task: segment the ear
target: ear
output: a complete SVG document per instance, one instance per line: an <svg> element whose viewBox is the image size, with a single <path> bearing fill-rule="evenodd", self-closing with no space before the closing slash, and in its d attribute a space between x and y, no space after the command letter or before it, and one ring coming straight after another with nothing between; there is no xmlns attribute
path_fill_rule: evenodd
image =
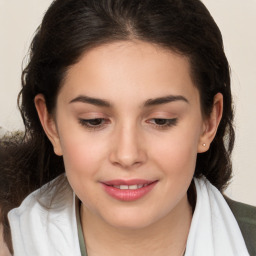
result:
<svg viewBox="0 0 256 256"><path fill-rule="evenodd" d="M37 112L42 126L47 136L51 142L52 143L55 154L60 156L62 155L62 151L59 137L57 128L56 123L53 117L49 113L47 109L45 99L43 95L41 94L39 94L35 96L34 101Z"/></svg>
<svg viewBox="0 0 256 256"><path fill-rule="evenodd" d="M209 149L210 145L214 138L217 132L218 127L222 117L223 109L223 96L221 93L217 93L214 97L213 109L209 117L205 119L203 126L203 130L201 135L200 138L198 146L198 153L202 153L207 151Z"/></svg>

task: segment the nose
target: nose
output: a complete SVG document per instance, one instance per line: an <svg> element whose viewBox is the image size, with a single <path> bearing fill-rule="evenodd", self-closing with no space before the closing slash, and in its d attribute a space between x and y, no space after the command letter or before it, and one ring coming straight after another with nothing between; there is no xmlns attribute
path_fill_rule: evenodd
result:
<svg viewBox="0 0 256 256"><path fill-rule="evenodd" d="M146 151L143 144L143 140L141 135L137 129L133 127L129 126L124 127L124 126L117 131L115 131L115 135L113 140L112 149L110 153L110 160L113 164L121 167L125 169L128 169L135 166L139 166L146 162L147 156Z"/></svg>

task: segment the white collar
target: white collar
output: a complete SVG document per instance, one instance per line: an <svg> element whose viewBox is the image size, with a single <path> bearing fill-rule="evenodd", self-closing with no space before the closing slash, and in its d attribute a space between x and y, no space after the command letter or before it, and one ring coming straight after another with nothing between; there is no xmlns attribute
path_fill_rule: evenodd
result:
<svg viewBox="0 0 256 256"><path fill-rule="evenodd" d="M47 194L41 194L39 189L28 196L23 202L20 207L12 210L8 215L11 228L14 251L16 256L71 256L69 255L81 256L78 236L76 216L76 202L75 195L69 186L60 196L55 199L57 207L53 207L49 210L41 205L47 203L54 190ZM204 178L199 179L194 179L197 193L197 200L188 237L185 256L245 256L249 255L245 243L238 225L231 211L221 193ZM37 202L39 194L41 203Z"/></svg>

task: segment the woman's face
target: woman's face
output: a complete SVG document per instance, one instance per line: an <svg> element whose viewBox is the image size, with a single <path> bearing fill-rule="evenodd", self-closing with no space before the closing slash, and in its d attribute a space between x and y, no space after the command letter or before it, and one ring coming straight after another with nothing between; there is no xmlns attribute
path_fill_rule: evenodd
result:
<svg viewBox="0 0 256 256"><path fill-rule="evenodd" d="M67 177L74 191L82 202L85 214L91 215L112 226L126 228L140 228L148 226L174 213L178 214L187 202L187 197L186 193L193 177L197 154L201 149L203 132L205 127L200 108L199 93L190 76L190 67L187 59L172 52L149 43L138 41L123 41L100 46L91 50L84 55L79 62L69 69L66 79L57 99L55 152L63 154Z"/></svg>

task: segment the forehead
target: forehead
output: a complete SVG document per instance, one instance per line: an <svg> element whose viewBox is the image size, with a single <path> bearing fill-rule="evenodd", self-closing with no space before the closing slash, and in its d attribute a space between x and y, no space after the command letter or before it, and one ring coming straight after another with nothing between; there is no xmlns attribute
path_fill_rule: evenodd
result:
<svg viewBox="0 0 256 256"><path fill-rule="evenodd" d="M190 73L190 64L188 58L177 54L169 50L150 43L139 41L121 41L99 46L90 50L83 55L78 63L74 65L68 70L65 81L60 93L67 101L81 94L85 94L94 97L103 97L115 101L119 98L121 102L131 98L141 100L150 98L161 97L168 94L182 95L188 98L194 97L198 92L192 81Z"/></svg>

